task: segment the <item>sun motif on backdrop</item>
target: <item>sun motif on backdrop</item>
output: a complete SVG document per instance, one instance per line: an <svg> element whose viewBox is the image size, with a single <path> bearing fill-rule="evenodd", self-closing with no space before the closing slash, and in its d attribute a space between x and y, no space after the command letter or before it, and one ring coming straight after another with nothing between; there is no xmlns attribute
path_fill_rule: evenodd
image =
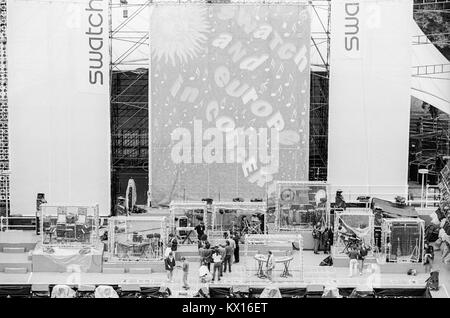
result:
<svg viewBox="0 0 450 318"><path fill-rule="evenodd" d="M202 47L207 40L207 34L210 28L207 17L207 7L202 5L172 6L155 6L151 15L151 49L153 57L156 61L160 62L171 63L174 67L178 64L185 63L199 55L203 48Z"/></svg>

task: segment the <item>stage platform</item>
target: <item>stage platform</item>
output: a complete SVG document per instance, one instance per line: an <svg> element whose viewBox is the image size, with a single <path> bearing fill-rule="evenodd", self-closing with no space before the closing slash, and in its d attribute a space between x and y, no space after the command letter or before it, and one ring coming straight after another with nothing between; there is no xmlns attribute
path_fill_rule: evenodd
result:
<svg viewBox="0 0 450 318"><path fill-rule="evenodd" d="M0 253L0 272L18 273L19 272L32 272L32 265L31 256L29 252L23 253Z"/></svg>
<svg viewBox="0 0 450 318"><path fill-rule="evenodd" d="M232 273L225 273L221 281L214 284L201 284L198 277L199 262L191 262L188 281L191 288L186 292L182 287L182 270L178 261L174 274L174 282L167 282L165 272L141 273L79 273L75 272L71 273L63 272L57 273L39 272L16 274L18 273L0 273L0 285L15 284L66 284L74 286L78 284L93 285L108 285L135 284L142 286L168 286L172 292L172 297L192 297L201 287L218 286L246 286L254 288L265 288L269 283L267 279L260 279L255 276L250 280L245 278L245 260L242 256L241 262L232 265ZM279 279L271 285L281 288L304 288L311 284L319 284L323 285L334 284L339 288L352 288L369 285L375 288L401 288L405 289L424 288L426 284L427 274L419 274L415 277L404 274L381 273L379 269L372 272L365 271L362 276L348 277L348 268L328 266L318 266L321 260L328 255L316 255L306 250L303 267L303 281L293 281L286 279ZM447 272L441 272L440 279L442 287L439 291L432 291L432 297L448 297L445 285L449 283Z"/></svg>
<svg viewBox="0 0 450 318"><path fill-rule="evenodd" d="M349 266L349 260L348 256L342 255L338 255L336 256L332 256L333 258L333 266L336 267L344 267L348 268ZM378 262L374 256L368 256L365 260L364 264L373 264Z"/></svg>
<svg viewBox="0 0 450 318"><path fill-rule="evenodd" d="M19 230L15 231L10 231L0 232L0 252L4 252L4 248L24 248L24 252L28 252L34 249L37 243L40 239L40 237L36 235L35 231L22 231Z"/></svg>
<svg viewBox="0 0 450 318"><path fill-rule="evenodd" d="M109 259L103 262L103 273L113 274L134 273L160 273L165 272L165 266L163 260L152 260L146 261L147 260L134 261L125 261L113 260Z"/></svg>

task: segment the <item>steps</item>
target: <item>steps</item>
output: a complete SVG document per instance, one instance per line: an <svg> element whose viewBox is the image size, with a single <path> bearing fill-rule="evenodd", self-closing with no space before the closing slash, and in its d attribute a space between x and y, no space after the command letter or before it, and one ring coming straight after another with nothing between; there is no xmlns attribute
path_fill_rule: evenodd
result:
<svg viewBox="0 0 450 318"><path fill-rule="evenodd" d="M18 272L22 273L31 272L32 270L32 261L30 260L29 253L8 253L0 252L0 272L5 272L14 273Z"/></svg>

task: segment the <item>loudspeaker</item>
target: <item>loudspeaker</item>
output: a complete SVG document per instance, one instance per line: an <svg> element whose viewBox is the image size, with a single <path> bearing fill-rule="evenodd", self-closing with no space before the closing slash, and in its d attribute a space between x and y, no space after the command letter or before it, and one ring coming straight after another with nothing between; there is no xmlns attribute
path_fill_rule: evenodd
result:
<svg viewBox="0 0 450 318"><path fill-rule="evenodd" d="M434 271L430 273L430 277L426 280L427 286L429 288L432 290L438 290L439 288L439 273L438 271Z"/></svg>

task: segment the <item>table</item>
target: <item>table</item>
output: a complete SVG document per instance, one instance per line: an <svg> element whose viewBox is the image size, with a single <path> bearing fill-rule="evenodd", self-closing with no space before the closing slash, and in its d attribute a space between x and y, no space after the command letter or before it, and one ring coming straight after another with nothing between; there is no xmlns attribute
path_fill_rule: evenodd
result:
<svg viewBox="0 0 450 318"><path fill-rule="evenodd" d="M293 259L293 255L290 255L286 256L278 257L274 258L275 263L283 263L284 267L283 273L279 276L285 278L290 277L292 276L289 271L289 267L290 263ZM263 267L264 263L267 263L268 256L266 255L260 254L256 254L254 257L255 259L258 263L258 268L256 276L260 278L264 278L267 276L264 274Z"/></svg>

